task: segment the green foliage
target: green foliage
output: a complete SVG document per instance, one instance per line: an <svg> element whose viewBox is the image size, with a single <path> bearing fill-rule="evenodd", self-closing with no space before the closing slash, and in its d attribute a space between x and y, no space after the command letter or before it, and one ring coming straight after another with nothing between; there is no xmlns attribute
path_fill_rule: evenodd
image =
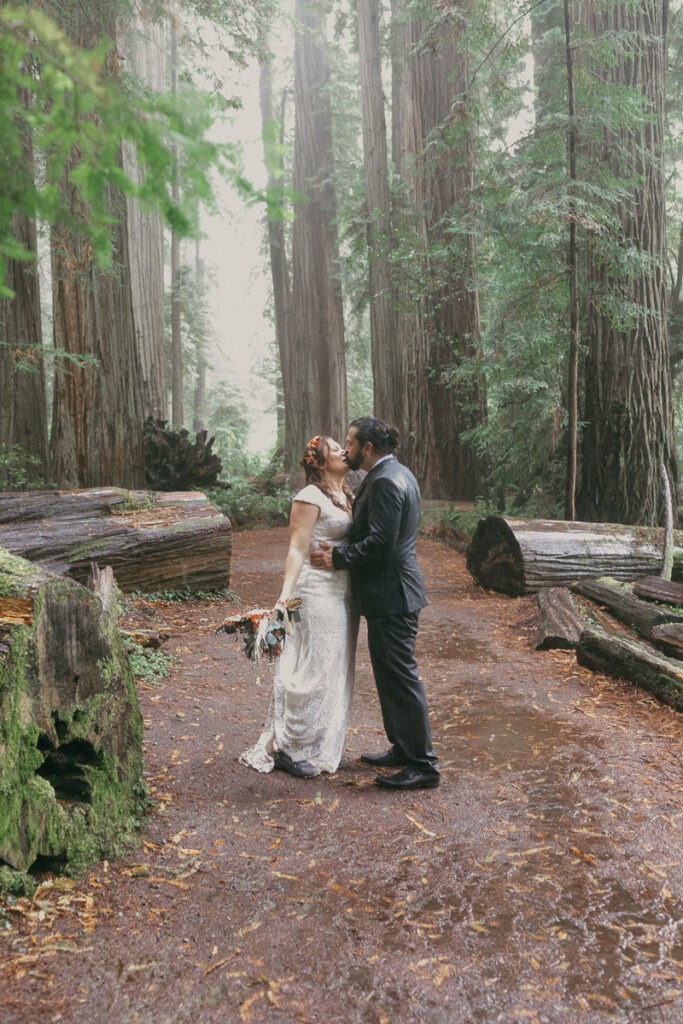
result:
<svg viewBox="0 0 683 1024"><path fill-rule="evenodd" d="M211 173L216 170L228 177L249 202L263 201L266 196L251 187L241 173L239 147L211 142L207 134L218 112L217 102L185 83L174 96L153 93L130 75L111 73L114 61L108 40L91 50L77 48L52 19L30 5L0 6L0 135L4 141L0 161L0 289L7 294L2 271L8 259L32 259L12 233L12 218L16 210L53 225L62 225L90 238L96 258L104 265L110 263L111 217L107 209L107 186L114 185L146 207L157 207L172 228L183 235L197 234L198 203L212 204ZM120 148L125 142L136 151L140 180L132 181L120 167ZM178 154L181 200L173 198L174 153ZM65 179L79 200L80 215L66 199ZM34 176L29 155L31 151L41 174Z"/></svg>
<svg viewBox="0 0 683 1024"><path fill-rule="evenodd" d="M0 892L5 898L5 904L9 907L14 906L14 899L18 897L31 896L37 887L37 881L30 875L25 872L15 871L7 865L0 865ZM9 918L5 916L4 907L0 906L0 929L10 930L11 926Z"/></svg>
<svg viewBox="0 0 683 1024"><path fill-rule="evenodd" d="M231 480L235 477L256 475L260 468L260 460L247 451L250 424L245 400L239 390L225 380L210 387L207 397L207 427L210 435L215 438L214 451L219 455L223 468L223 477Z"/></svg>
<svg viewBox="0 0 683 1024"><path fill-rule="evenodd" d="M139 681L157 684L168 676L176 659L172 656L161 651L145 647L128 638L125 645L129 656L133 676Z"/></svg>
<svg viewBox="0 0 683 1024"><path fill-rule="evenodd" d="M289 517L293 493L288 484L276 473L277 465L271 461L257 476L233 478L229 489L210 491L206 494L215 506L230 519L235 528L263 528L286 525L289 521Z"/></svg>
<svg viewBox="0 0 683 1024"><path fill-rule="evenodd" d="M481 519L493 514L497 514L497 509L492 508L490 504L480 497L475 502L471 509L458 508L454 505L449 505L429 517L423 512L423 526L427 525L427 519L439 527L448 534L452 534L456 539L467 542L471 539L478 524Z"/></svg>
<svg viewBox="0 0 683 1024"><path fill-rule="evenodd" d="M30 489L44 489L47 485L45 480L32 480L28 472L29 466L40 466L40 459L30 454L19 445L0 444L0 490L16 491Z"/></svg>

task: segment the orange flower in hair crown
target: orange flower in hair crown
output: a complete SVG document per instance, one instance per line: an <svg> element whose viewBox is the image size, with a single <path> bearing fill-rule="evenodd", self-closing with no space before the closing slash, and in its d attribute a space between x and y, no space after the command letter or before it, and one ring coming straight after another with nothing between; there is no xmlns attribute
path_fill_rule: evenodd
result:
<svg viewBox="0 0 683 1024"><path fill-rule="evenodd" d="M310 440L309 440L305 448L302 463L312 465L317 462L317 451L319 443L321 439L321 435L317 435Z"/></svg>

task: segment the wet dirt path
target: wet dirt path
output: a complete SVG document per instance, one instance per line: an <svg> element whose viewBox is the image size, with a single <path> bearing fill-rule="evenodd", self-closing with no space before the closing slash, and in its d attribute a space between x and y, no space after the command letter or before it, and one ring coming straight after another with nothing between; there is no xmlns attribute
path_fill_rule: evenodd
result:
<svg viewBox="0 0 683 1024"><path fill-rule="evenodd" d="M432 602L421 617L419 657L430 700L436 746L443 761L441 789L396 795L373 786L374 771L357 763L333 776L301 781L278 772L266 777L240 766L235 758L257 736L268 702L269 670L249 664L231 639L213 632L224 614L235 611L212 603L138 608L139 621L170 627L167 650L179 659L169 680L139 687L146 729L147 783L156 802L137 850L124 861L99 865L73 887L57 879L12 911L0 938L1 1024L35 1021L242 1024L597 1024L683 1024L683 719L639 690L580 669L571 653L532 651L531 602L485 593L474 586L460 554L432 540L419 545ZM287 531L235 534L232 585L246 607L268 603L278 592ZM362 631L348 756L385 746Z"/></svg>

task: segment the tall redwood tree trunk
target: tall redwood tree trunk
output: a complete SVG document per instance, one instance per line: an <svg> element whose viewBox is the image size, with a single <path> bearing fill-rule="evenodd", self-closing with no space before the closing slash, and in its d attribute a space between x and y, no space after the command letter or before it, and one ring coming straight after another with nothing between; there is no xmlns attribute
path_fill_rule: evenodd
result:
<svg viewBox="0 0 683 1024"><path fill-rule="evenodd" d="M413 368L408 398L411 457L426 496L471 499L481 493L483 482L482 464L462 437L464 432L482 423L486 415L486 396L482 377L477 368L480 339L479 299L476 287L476 250L470 205L475 173L474 128L467 111L468 63L457 22L440 18L438 28L411 19L405 0L394 0L394 154L396 167L408 186L416 219L413 223L415 257L403 269L404 290L399 303L400 332ZM419 274L425 302L417 304L414 284L404 285ZM462 225L456 246L447 232L451 219Z"/></svg>
<svg viewBox="0 0 683 1024"><path fill-rule="evenodd" d="M279 431L285 451L292 454L290 464L297 450L297 393L299 382L296 377L297 368L290 340L290 323L291 289L285 228L283 220L268 219L268 240L272 283L276 338L280 363L282 404L278 422ZM284 108L276 119L274 109L272 71L270 64L262 64L260 71L260 100L264 154L268 175L268 183L271 188L284 179L284 170L282 154Z"/></svg>
<svg viewBox="0 0 683 1024"><path fill-rule="evenodd" d="M4 396L0 405L0 448L18 449L17 457L27 483L49 483L47 428L47 405L42 338L39 281L37 264L32 262L8 260L6 284L14 293L14 298L0 297L0 393ZM23 214L15 213L13 217L13 235L28 252L36 253L36 224ZM7 489L14 482L0 464L0 489Z"/></svg>
<svg viewBox="0 0 683 1024"><path fill-rule="evenodd" d="M381 418L398 426L403 423L405 399L403 378L404 370L402 354L398 348L396 302L392 278L391 259L394 250L390 201L387 134L382 76L382 49L379 0L357 0L358 40L362 99L363 155L365 178L372 368L373 378L374 411Z"/></svg>
<svg viewBox="0 0 683 1024"><path fill-rule="evenodd" d="M52 264L54 335L55 346L76 357L77 363L58 358L55 374L51 446L53 478L62 487L120 486L138 488L145 484L142 439L143 410L140 365L136 343L130 275L126 200L114 185L107 184L106 198L112 218L112 267L106 270L96 266L90 242L65 227L52 232ZM105 2L71 8L65 27L74 41L84 48L92 47L103 37L116 40L115 12ZM76 222L87 219L87 210L81 204L72 186L65 180L62 194Z"/></svg>
<svg viewBox="0 0 683 1024"><path fill-rule="evenodd" d="M292 244L292 314L288 343L297 382L295 428L287 454L290 464L296 464L310 433L328 434L344 439L347 423L347 392L342 294L338 271L338 242L336 228L336 197L333 180L332 114L329 93L330 74L325 50L324 5L316 0L296 0L297 28L295 50L295 147L293 185L295 192L304 198L296 205Z"/></svg>
<svg viewBox="0 0 683 1024"><path fill-rule="evenodd" d="M161 216L157 210L143 210L139 203L128 201L127 207L132 296L136 339L141 368L143 416L161 420L167 420L167 368L164 313L164 230ZM141 17L139 10L135 21L125 34L124 45L128 70L137 76L155 92L164 92L167 88L166 34L163 24ZM134 181L138 176L138 167L134 153L127 147L123 147L124 170Z"/></svg>
<svg viewBox="0 0 683 1024"><path fill-rule="evenodd" d="M666 2L648 0L640 4L579 5L583 26L596 40L627 38L630 44L615 48L615 60L596 69L613 88L626 87L642 98L644 116L604 127L600 144L592 142L594 164L607 167L614 180L623 181L628 188L617 209L620 236L610 240L624 254L630 247L633 256L617 267L600 238L588 237L588 285L590 296L585 343L587 347L582 472L579 511L581 518L608 522L656 524L663 522L662 465L673 483L677 478L674 450L672 388L666 309L665 254L665 212L662 149L666 61ZM623 311L631 311L626 324Z"/></svg>

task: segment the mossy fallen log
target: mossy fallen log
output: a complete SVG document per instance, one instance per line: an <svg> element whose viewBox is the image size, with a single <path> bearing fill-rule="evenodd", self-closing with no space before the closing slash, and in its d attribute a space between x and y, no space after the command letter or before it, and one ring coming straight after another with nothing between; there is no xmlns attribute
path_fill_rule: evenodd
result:
<svg viewBox="0 0 683 1024"><path fill-rule="evenodd" d="M661 701L679 711L683 711L683 665L655 651L643 642L622 634L612 633L595 625L586 625L576 650L577 662L595 671L628 681L650 692Z"/></svg>
<svg viewBox="0 0 683 1024"><path fill-rule="evenodd" d="M130 664L113 613L105 611L98 596L76 581L62 577L0 549L0 854L0 866L20 872L48 870L76 873L101 857L114 855L132 840L144 803L142 771L142 724ZM21 601L22 615L18 622L13 604Z"/></svg>
<svg viewBox="0 0 683 1024"><path fill-rule="evenodd" d="M142 591L185 590L190 592L220 590L229 587L232 532L230 520L220 512L199 492L160 493L152 492L132 492L115 488L99 488L62 492L0 492L0 546L56 572L86 583L90 575L92 562L110 566L114 572L117 585L122 592Z"/></svg>
<svg viewBox="0 0 683 1024"><path fill-rule="evenodd" d="M651 640L653 628L662 624L676 622L683 623L683 611L674 611L638 598L629 588L615 586L607 580L600 580L590 578L579 581L573 586L573 590L601 606L607 607L613 617L634 629L647 640Z"/></svg>
<svg viewBox="0 0 683 1024"><path fill-rule="evenodd" d="M526 520L491 516L479 521L467 552L467 566L475 581L483 587L513 596L535 593L543 587L569 586L581 578L608 576L618 580L629 581L659 572L662 564L663 530L658 528L545 520ZM674 554L674 576L680 576L683 563L683 534L677 533L674 540L678 547Z"/></svg>

